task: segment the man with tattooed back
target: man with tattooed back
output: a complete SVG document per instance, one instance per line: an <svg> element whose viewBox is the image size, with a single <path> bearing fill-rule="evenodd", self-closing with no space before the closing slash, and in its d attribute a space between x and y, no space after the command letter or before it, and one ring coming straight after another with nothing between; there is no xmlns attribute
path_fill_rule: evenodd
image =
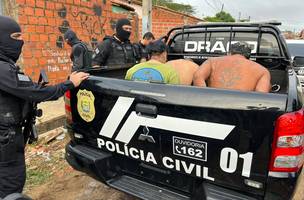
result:
<svg viewBox="0 0 304 200"><path fill-rule="evenodd" d="M238 42L231 45L230 54L226 56L215 58L209 59L203 63L194 75L193 83L195 86L206 87L206 86L210 87L237 90L246 91L269 92L271 85L271 77L269 71L265 68L259 64L249 60L251 50L248 44L244 42Z"/></svg>

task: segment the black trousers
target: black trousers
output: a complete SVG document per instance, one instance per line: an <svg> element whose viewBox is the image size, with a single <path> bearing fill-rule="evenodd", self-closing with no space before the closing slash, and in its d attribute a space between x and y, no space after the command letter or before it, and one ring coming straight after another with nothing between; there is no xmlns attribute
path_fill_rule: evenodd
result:
<svg viewBox="0 0 304 200"><path fill-rule="evenodd" d="M18 127L19 128L0 129L0 198L3 198L8 195L12 193L21 193L23 189L25 182L26 174L25 167L24 144L24 140L22 132L22 129Z"/></svg>

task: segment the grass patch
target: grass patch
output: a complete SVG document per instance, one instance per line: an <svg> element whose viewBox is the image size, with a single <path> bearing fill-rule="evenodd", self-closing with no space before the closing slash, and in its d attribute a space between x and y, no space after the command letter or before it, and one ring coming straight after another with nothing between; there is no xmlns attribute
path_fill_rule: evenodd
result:
<svg viewBox="0 0 304 200"><path fill-rule="evenodd" d="M36 186L44 183L51 177L51 173L49 171L41 169L28 169L27 172L27 181L26 183L28 187Z"/></svg>

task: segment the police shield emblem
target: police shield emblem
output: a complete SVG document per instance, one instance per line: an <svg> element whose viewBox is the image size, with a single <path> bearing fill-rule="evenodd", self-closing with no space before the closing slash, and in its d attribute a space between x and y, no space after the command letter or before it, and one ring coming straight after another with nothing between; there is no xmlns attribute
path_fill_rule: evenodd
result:
<svg viewBox="0 0 304 200"><path fill-rule="evenodd" d="M87 122L91 122L95 117L95 109L94 102L95 98L92 92L91 91L83 90L79 90L77 94L77 109L79 114L83 120Z"/></svg>

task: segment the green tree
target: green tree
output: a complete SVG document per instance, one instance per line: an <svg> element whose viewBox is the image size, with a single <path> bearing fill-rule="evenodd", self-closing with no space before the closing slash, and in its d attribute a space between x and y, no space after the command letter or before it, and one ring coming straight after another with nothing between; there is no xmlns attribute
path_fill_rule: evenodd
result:
<svg viewBox="0 0 304 200"><path fill-rule="evenodd" d="M173 2L173 0L152 0L153 5L157 5L169 8L170 9L180 12L188 14L193 14L191 15L195 14L195 9L190 5L186 4L182 4Z"/></svg>
<svg viewBox="0 0 304 200"><path fill-rule="evenodd" d="M215 13L217 14L213 17L208 16L203 19L210 22L235 22L235 20L230 14L223 11L217 13Z"/></svg>

